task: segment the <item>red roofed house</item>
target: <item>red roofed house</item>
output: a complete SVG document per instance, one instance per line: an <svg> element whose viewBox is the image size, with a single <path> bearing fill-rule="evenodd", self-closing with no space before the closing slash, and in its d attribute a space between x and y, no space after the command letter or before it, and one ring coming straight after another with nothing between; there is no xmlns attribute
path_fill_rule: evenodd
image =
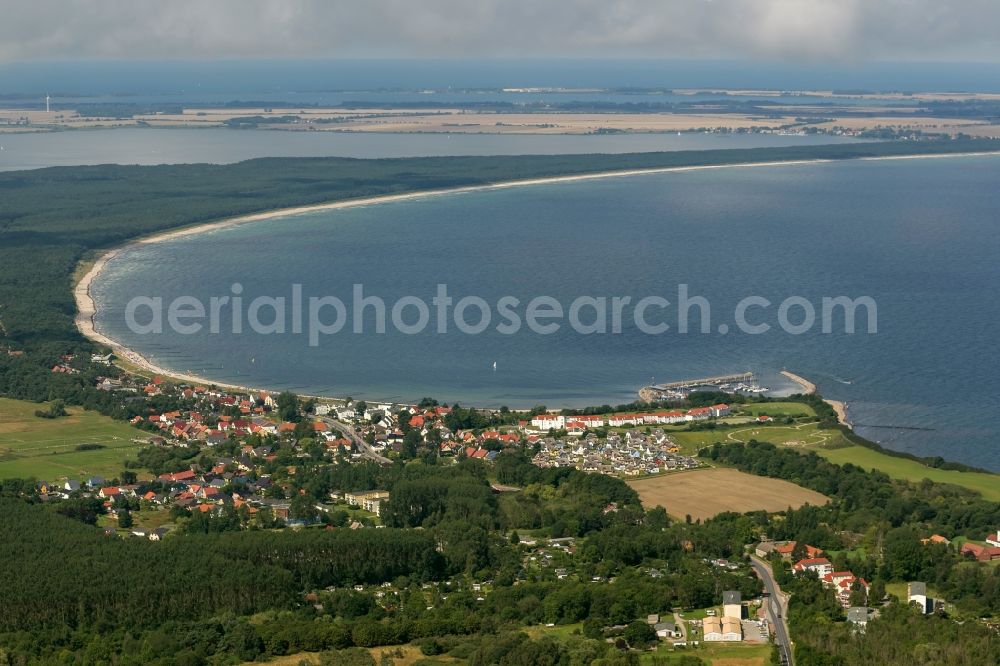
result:
<svg viewBox="0 0 1000 666"><path fill-rule="evenodd" d="M939 544L950 545L950 540L943 536L938 534L934 534L929 537L925 539L921 539L921 543L925 545L932 543Z"/></svg>
<svg viewBox="0 0 1000 666"><path fill-rule="evenodd" d="M616 414L609 416L607 422L610 427L621 427L629 425L637 425L642 422L641 416L637 417L635 414Z"/></svg>
<svg viewBox="0 0 1000 666"><path fill-rule="evenodd" d="M98 493L100 497L107 499L115 498L121 495L121 490L117 487L102 487Z"/></svg>
<svg viewBox="0 0 1000 666"><path fill-rule="evenodd" d="M969 542L965 542L960 549L961 554L974 557L977 561L986 562L996 560L1000 560L1000 547L988 546L984 546Z"/></svg>
<svg viewBox="0 0 1000 666"><path fill-rule="evenodd" d="M708 407L703 407L699 408L695 408L688 411L686 416L686 420L704 420L710 418L712 415L712 408Z"/></svg>
<svg viewBox="0 0 1000 666"><path fill-rule="evenodd" d="M657 415L660 423L671 424L684 422L686 418L684 413L679 411L667 411L665 412L658 412Z"/></svg>
<svg viewBox="0 0 1000 666"><path fill-rule="evenodd" d="M793 567L793 574L798 574L806 571L810 571L814 572L822 579L828 574L832 573L832 563L826 558L807 558L799 561Z"/></svg>
<svg viewBox="0 0 1000 666"><path fill-rule="evenodd" d="M544 414L533 417L531 420L532 427L542 430L561 429L565 426L565 417L557 414Z"/></svg>
<svg viewBox="0 0 1000 666"><path fill-rule="evenodd" d="M712 416L717 417L725 416L730 413L730 409L729 405L725 404L717 404L710 407L711 412Z"/></svg>
<svg viewBox="0 0 1000 666"><path fill-rule="evenodd" d="M163 474L158 477L159 480L164 481L185 481L194 478L196 475L191 469L171 474Z"/></svg>
<svg viewBox="0 0 1000 666"><path fill-rule="evenodd" d="M796 549L797 541L789 541L783 543L777 544L774 549L783 559L791 559L793 552ZM817 558L825 554L822 549L806 544L804 548L806 558Z"/></svg>

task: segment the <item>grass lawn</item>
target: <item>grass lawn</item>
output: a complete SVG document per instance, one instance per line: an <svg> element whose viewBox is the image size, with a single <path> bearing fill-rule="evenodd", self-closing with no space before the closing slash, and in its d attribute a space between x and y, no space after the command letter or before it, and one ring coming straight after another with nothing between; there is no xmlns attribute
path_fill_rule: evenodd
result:
<svg viewBox="0 0 1000 666"><path fill-rule="evenodd" d="M146 438L145 433L128 425L98 414L73 407L68 408L69 415L58 419L43 419L33 415L36 410L45 408L44 404L0 398L0 478L29 477L52 481L64 478L80 479L95 475L113 477L121 472L124 459L138 451L142 445L131 441L135 438ZM100 444L106 448L86 451L75 451L79 444Z"/></svg>
<svg viewBox="0 0 1000 666"><path fill-rule="evenodd" d="M574 632L582 633L582 623L572 623L574 624L556 625L551 627L543 625L536 625L524 628L525 633L529 635L531 638L536 639L546 636L555 637L564 640L581 636L574 636Z"/></svg>
<svg viewBox="0 0 1000 666"><path fill-rule="evenodd" d="M815 417L815 411L812 407L806 404L794 402L774 402L770 403L755 403L734 406L741 413L747 413L755 417L764 414L776 417Z"/></svg>
<svg viewBox="0 0 1000 666"><path fill-rule="evenodd" d="M387 653L392 656L392 665L397 666L410 666L417 662L428 665L437 664L455 664L460 663L458 659L445 655L440 655L432 657L425 657L417 645L410 645L377 647L368 649L376 664L380 663L382 654ZM304 652L293 655L281 656L262 662L245 662L243 666L298 666L302 663L315 664L320 664L320 653L310 652ZM402 657L395 654L397 650L401 651Z"/></svg>
<svg viewBox="0 0 1000 666"><path fill-rule="evenodd" d="M673 649L665 643L661 644L655 653L648 653L641 656L641 662L645 664L652 664L654 659L661 660L666 659L667 664L679 659L685 655L695 656L714 666L765 666L770 663L772 649L770 645L737 643L722 643L718 644L701 642L699 646Z"/></svg>
<svg viewBox="0 0 1000 666"><path fill-rule="evenodd" d="M837 464L852 463L868 470L876 468L893 478L917 482L925 478L937 482L955 484L978 492L986 499L993 501L1000 501L1000 475L974 472L962 472L951 470L942 470L928 467L918 462L883 454L859 445L842 448L831 448L818 447L813 450L820 455Z"/></svg>
<svg viewBox="0 0 1000 666"><path fill-rule="evenodd" d="M357 520L359 521L365 518L369 519L375 525L381 525L382 523L381 519L377 515L358 506L353 507L346 504L341 504L337 505L334 505L333 510L344 510L348 515L350 520Z"/></svg>
<svg viewBox="0 0 1000 666"><path fill-rule="evenodd" d="M704 430L691 432L681 431L669 432L669 435L679 447L682 454L689 455L695 455L699 449L709 446L717 442L726 442L726 432L731 432L730 430L716 429L714 430Z"/></svg>
<svg viewBox="0 0 1000 666"><path fill-rule="evenodd" d="M770 425L754 423L739 427L688 432L682 431L671 432L670 436L678 444L683 454L694 455L700 449L718 442L728 443L733 442L746 442L752 439L757 441L768 442L778 445L800 447L826 445L842 445L848 443L839 430L819 429L817 423L809 423L794 425Z"/></svg>
<svg viewBox="0 0 1000 666"><path fill-rule="evenodd" d="M176 529L168 510L164 509L162 510L148 510L132 511L131 515L133 519L133 527L126 529L119 529L117 520L107 515L102 515L98 517L97 526L103 528L110 527L115 529L121 533L127 533L134 529L142 528L151 531L166 525L172 529Z"/></svg>
<svg viewBox="0 0 1000 666"><path fill-rule="evenodd" d="M674 649L671 642L660 642L655 652L647 652L640 655L641 664L652 664L655 658L661 660L666 659L668 664L686 655L694 655L716 666L766 666L769 662L771 654L771 645L747 644L706 644L702 642L698 647L691 647ZM523 629L534 640L548 635L566 642L582 638L573 632L581 630L582 623L548 627L540 624ZM703 619L708 608L685 612L685 620L694 618ZM662 617L670 620L669 614Z"/></svg>

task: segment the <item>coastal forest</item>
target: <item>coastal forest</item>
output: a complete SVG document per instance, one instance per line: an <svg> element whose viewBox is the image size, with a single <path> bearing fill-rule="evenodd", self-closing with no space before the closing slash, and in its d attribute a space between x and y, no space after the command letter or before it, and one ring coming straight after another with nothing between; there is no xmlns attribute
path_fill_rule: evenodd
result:
<svg viewBox="0 0 1000 666"><path fill-rule="evenodd" d="M240 521L212 518L219 524L155 542L108 537L92 526L93 515L68 501L41 502L32 481L5 480L0 488L0 590L0 664L224 664L308 652L355 655L364 664L372 649L416 643L427 663L600 664L634 663L650 638L630 625L637 617L716 605L723 590L738 590L748 599L762 590L748 566L718 569L714 560L740 561L745 547L762 536L806 542L833 553L835 563L871 580L873 598L893 583L920 577L932 583L962 612L983 616L1000 611L1000 569L978 567L937 546L921 546L918 538L932 529L956 537L1000 520L1000 505L933 483L909 484L849 466L839 467L767 445L727 444L706 448L705 457L801 482L830 493L830 504L786 510L776 521L763 512L721 515L706 521L672 520L662 508L644 509L632 489L619 479L564 469L538 469L524 453L503 452L493 466L475 459L437 464L432 458L384 467L374 463L332 466L318 461L300 464L295 480L311 495L337 488L389 488L385 529L240 529ZM893 596L864 635L843 622L843 609L814 576L792 576L780 559L771 561L781 584L794 593L790 618L798 664L988 664L997 640L994 632L979 622L957 623L943 615L926 618ZM526 535L570 538L574 553L562 564L576 572L570 579L530 565L533 548ZM497 476L524 489L520 492L496 494L488 484ZM576 628L561 636L540 636L528 629L546 625ZM859 548L847 534L883 549ZM929 654L927 661L913 662L913 654Z"/></svg>

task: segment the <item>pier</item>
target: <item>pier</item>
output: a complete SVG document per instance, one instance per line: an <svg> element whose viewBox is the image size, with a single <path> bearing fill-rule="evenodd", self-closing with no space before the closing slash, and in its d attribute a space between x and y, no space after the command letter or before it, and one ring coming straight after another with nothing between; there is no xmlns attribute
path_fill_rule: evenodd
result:
<svg viewBox="0 0 1000 666"><path fill-rule="evenodd" d="M756 387L757 379L753 372L748 372L692 379L656 384L644 387L639 390L640 399L646 402L652 402L658 400L677 397L677 393L689 389L700 386L720 386L733 383Z"/></svg>
<svg viewBox="0 0 1000 666"><path fill-rule="evenodd" d="M738 382L746 384L752 384L756 383L756 378L753 372L749 372L742 373L679 381L652 385L649 388L656 390L661 390L665 391L689 388L698 386L717 385Z"/></svg>

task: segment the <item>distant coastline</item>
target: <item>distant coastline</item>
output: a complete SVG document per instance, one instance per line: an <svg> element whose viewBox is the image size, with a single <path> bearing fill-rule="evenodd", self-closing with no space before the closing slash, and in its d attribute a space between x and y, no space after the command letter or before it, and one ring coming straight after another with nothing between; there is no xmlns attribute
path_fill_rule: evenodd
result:
<svg viewBox="0 0 1000 666"><path fill-rule="evenodd" d="M80 333L89 339L112 350L116 355L145 372L197 385L209 384L247 392L266 390L262 387L241 386L162 367L131 348L97 331L95 322L98 306L92 294L92 286L109 261L128 248L165 241L254 222L271 220L309 213L420 199L448 195L621 177L724 169L832 163L850 160L869 161L985 156L1000 156L998 151L913 154L856 157L835 159L825 158L627 169L561 176L551 176L377 196L286 208L239 216L175 229L136 239L103 252L88 269L74 287L74 297L77 308L75 323ZM802 393L815 393L816 387L811 382L791 373L782 373L802 388ZM841 423L849 427L845 403L827 399L837 413ZM324 399L341 400L335 396L316 396Z"/></svg>

